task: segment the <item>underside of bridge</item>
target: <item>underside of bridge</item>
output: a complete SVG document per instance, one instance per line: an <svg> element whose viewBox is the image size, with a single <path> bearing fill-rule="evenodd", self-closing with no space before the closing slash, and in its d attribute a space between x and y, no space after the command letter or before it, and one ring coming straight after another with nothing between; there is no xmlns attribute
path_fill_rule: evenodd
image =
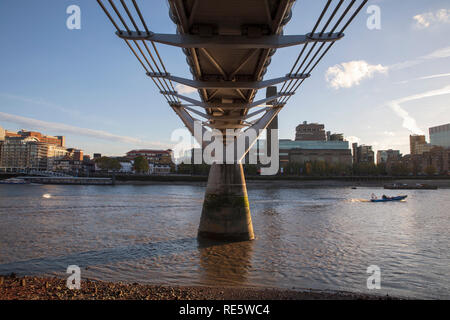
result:
<svg viewBox="0 0 450 320"><path fill-rule="evenodd" d="M276 35L282 33L282 27L291 19L293 2L286 0L273 0L263 1L259 0L201 1L176 1L170 1L170 15L180 34L198 35L202 37L227 36L257 38L263 35ZM243 168L241 163L234 164L213 164L210 170L198 233L199 237L228 240L254 240L254 235ZM260 83L271 61L271 57L275 54L277 48L264 48L242 47L236 45L227 47L213 46L206 48L183 48L187 61L194 79L209 82L224 82L236 84L247 82L254 86ZM205 109L209 117L207 125L215 129L242 129L251 126L245 119L249 112L249 108L228 107L230 103L240 107L253 101L257 90L243 86L234 88L202 88L198 91L202 101L217 104L218 108L209 108ZM273 108L270 116L261 129L267 126L281 108Z"/></svg>
<svg viewBox="0 0 450 320"><path fill-rule="evenodd" d="M198 234L201 237L225 240L252 240L254 236L244 176L241 161L248 149L256 142L261 130L266 129L291 97L336 41L344 36L344 31L368 0L334 0L322 1L323 7L309 33L302 35L283 35L283 27L292 19L292 7L296 0L168 0L170 17L177 27L177 34L157 34L149 30L144 16L151 13L141 11L136 0L97 1L116 29L116 34L123 39L169 104L193 135L195 121L200 121L203 131L213 130L224 136L226 128L235 130L232 137L227 136L224 141L235 141L238 136L247 130L256 130L257 136L250 140L245 152L235 155L233 164L217 162L212 165L209 175ZM184 79L168 73L156 46L157 42L183 49L193 79ZM289 73L274 79L263 80L272 58L278 49L300 45L300 51ZM198 89L199 99L195 99L179 94L175 89L173 82ZM263 99L255 101L257 90L269 88L272 93ZM282 89L276 90L277 84Z"/></svg>

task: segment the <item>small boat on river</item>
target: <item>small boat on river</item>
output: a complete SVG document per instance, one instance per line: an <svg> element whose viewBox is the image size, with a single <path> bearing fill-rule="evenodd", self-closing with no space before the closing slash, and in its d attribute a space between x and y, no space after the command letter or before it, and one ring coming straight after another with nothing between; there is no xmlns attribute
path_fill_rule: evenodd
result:
<svg viewBox="0 0 450 320"><path fill-rule="evenodd" d="M414 185L406 184L401 184L395 183L393 184L386 185L385 184L384 189L401 190L435 190L439 188L435 185L423 184L418 183Z"/></svg>
<svg viewBox="0 0 450 320"><path fill-rule="evenodd" d="M407 197L407 195L398 196L392 197L390 197L383 195L383 197L379 199L375 197L372 196L371 202L385 202L400 201L405 200Z"/></svg>

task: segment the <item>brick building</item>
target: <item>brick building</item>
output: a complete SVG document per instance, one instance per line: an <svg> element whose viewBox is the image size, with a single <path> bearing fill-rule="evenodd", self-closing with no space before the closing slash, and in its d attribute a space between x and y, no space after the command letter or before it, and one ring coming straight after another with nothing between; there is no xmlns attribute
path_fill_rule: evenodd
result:
<svg viewBox="0 0 450 320"><path fill-rule="evenodd" d="M362 145L358 146L357 142L352 144L353 154L353 164L358 164L363 163L374 164L375 157L374 155L374 151L372 150L372 146Z"/></svg>
<svg viewBox="0 0 450 320"><path fill-rule="evenodd" d="M326 141L327 139L326 133L325 131L325 127L323 124L311 123L308 124L305 120L304 122L296 127L296 131L295 140L298 141Z"/></svg>

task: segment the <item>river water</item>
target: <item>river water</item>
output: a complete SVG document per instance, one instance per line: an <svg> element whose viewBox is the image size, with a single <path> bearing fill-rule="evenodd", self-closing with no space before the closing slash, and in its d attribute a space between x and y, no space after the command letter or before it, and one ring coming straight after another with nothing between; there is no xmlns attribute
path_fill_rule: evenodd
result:
<svg viewBox="0 0 450 320"><path fill-rule="evenodd" d="M257 183L248 185L248 190L256 241L227 244L197 241L196 236L205 188L200 185L156 185L82 186L30 185L0 185L0 275L14 272L20 275L50 275L65 276L67 265L79 265L82 271L81 277L102 280L159 284L263 287L305 289L340 290L421 298L450 298L450 189L390 191L379 188L359 188L355 190L347 187L302 188L300 183L296 186L284 187L270 183L266 186ZM406 202L372 204L365 201L372 193L394 195L399 193L409 195ZM381 290L367 290L367 267L377 265L381 271Z"/></svg>

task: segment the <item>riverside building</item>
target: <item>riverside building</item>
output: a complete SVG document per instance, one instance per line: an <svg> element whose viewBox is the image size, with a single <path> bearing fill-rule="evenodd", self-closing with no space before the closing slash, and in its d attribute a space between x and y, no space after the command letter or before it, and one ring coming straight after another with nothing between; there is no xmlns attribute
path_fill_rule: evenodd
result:
<svg viewBox="0 0 450 320"><path fill-rule="evenodd" d="M323 161L329 164L340 164L346 166L352 166L352 156L348 141L345 141L343 134L337 133L332 134L330 131L326 132L324 124L312 123L307 123L306 121L296 127L295 140L283 139L279 139L279 146L280 168L284 167L290 163L298 163L303 164L307 162Z"/></svg>
<svg viewBox="0 0 450 320"><path fill-rule="evenodd" d="M418 151L420 145L425 145L426 143L425 135L410 135L410 154L413 155L419 154L419 149Z"/></svg>
<svg viewBox="0 0 450 320"><path fill-rule="evenodd" d="M394 150L391 149L387 150L378 150L377 153L377 164L386 163L393 161L397 161L401 160L402 156L402 155L399 150Z"/></svg>
<svg viewBox="0 0 450 320"><path fill-rule="evenodd" d="M43 135L37 132L22 130L16 133L1 129L0 132L0 171L5 172L21 172L30 170L39 171L53 171L54 161L62 158L68 153L64 145L65 140L63 136L56 137Z"/></svg>
<svg viewBox="0 0 450 320"><path fill-rule="evenodd" d="M353 163L356 164L364 163L373 164L375 159L374 158L374 151L372 150L372 146L362 145L358 146L358 144L357 143L353 143L352 147L353 151Z"/></svg>

